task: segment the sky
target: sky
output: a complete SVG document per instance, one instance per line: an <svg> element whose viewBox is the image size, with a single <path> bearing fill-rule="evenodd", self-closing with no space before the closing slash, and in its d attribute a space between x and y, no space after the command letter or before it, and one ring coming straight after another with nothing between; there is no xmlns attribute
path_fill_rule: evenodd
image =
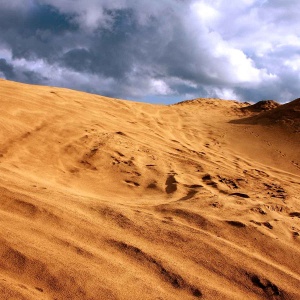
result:
<svg viewBox="0 0 300 300"><path fill-rule="evenodd" d="M188 99L210 97L254 102L271 99L284 103L300 97L300 0L87 0L2 0L0 4L0 78L28 83L64 87L112 97L154 103L168 104Z"/></svg>

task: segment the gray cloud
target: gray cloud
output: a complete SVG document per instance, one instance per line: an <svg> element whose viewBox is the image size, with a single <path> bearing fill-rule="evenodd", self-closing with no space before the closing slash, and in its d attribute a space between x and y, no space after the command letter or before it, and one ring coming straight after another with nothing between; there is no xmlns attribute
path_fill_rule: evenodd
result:
<svg viewBox="0 0 300 300"><path fill-rule="evenodd" d="M297 15L300 5L299 1L235 0L230 2L223 0L164 0L160 1L108 0L73 0L71 5L69 0L31 0L26 6L22 0L13 0L0 4L0 75L6 78L20 81L68 87L120 98L171 102L196 97L218 97L257 101L264 99L276 99L280 101L287 101L299 97L300 91L299 77L300 61L300 21Z"/></svg>
<svg viewBox="0 0 300 300"><path fill-rule="evenodd" d="M13 79L15 78L15 74L14 69L12 65L8 63L7 62L5 59L0 59L0 72L2 72L2 73L5 77L5 78L9 79Z"/></svg>

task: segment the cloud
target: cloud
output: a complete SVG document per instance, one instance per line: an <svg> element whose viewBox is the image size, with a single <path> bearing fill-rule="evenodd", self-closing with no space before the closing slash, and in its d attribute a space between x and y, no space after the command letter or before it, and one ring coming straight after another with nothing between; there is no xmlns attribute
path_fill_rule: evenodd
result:
<svg viewBox="0 0 300 300"><path fill-rule="evenodd" d="M300 8L300 2L293 0L280 1L276 0L234 0L229 2L224 0L164 0L160 1L108 0L36 0L26 1L13 0L0 3L0 75L8 79L42 84L62 86L115 97L139 100L148 99L164 99L168 97L168 102L199 97L221 97L255 101L272 98L283 102L300 96L299 70L300 66L299 38L300 22L297 12Z"/></svg>
<svg viewBox="0 0 300 300"><path fill-rule="evenodd" d="M4 76L5 78L10 79L14 79L15 76L14 69L13 65L9 64L5 59L0 59L0 71Z"/></svg>

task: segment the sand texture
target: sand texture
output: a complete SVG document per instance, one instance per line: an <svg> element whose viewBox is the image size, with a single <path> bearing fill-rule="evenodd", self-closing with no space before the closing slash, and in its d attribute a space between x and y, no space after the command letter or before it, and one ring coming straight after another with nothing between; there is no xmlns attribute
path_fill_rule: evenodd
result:
<svg viewBox="0 0 300 300"><path fill-rule="evenodd" d="M167 106L123 101L65 89L27 85L0 79L0 299L44 299L71 300L150 299L162 300L217 299L300 299L300 99L280 106L271 101L258 105L213 99L198 99Z"/></svg>

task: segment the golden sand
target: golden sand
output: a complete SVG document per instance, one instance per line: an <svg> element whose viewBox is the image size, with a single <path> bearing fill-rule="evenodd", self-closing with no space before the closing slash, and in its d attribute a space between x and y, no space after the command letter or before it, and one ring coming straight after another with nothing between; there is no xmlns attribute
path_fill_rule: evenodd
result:
<svg viewBox="0 0 300 300"><path fill-rule="evenodd" d="M214 99L198 99L169 106L147 104L108 98L65 89L27 85L0 79L0 299L76 299L80 300L139 299L175 300L194 299L300 299L300 99L284 105L250 109L250 104Z"/></svg>

